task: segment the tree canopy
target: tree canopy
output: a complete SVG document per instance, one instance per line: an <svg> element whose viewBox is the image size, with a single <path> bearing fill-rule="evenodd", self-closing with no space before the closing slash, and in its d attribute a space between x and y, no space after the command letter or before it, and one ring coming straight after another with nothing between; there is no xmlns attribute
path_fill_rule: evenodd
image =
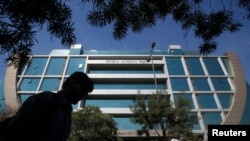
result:
<svg viewBox="0 0 250 141"><path fill-rule="evenodd" d="M192 131L193 126L199 121L196 114L190 112L191 106L190 101L181 96L178 97L174 105L170 100L169 95L160 93L149 95L142 95L140 94L136 96L135 104L131 106L131 111L133 112L133 116L131 119L132 122L142 125L142 128L136 131L140 135L146 134L144 135L150 136L149 131L153 130L157 133L159 137L166 140L183 138L188 141L196 140L196 141L200 140Z"/></svg>
<svg viewBox="0 0 250 141"><path fill-rule="evenodd" d="M98 107L94 106L89 106L85 107L81 110L74 112L73 111L72 118L72 130L70 136L69 141L78 141L82 140L87 141L99 140L106 141L114 141L118 138L116 137L117 133L117 124L111 116L107 114L102 113Z"/></svg>
<svg viewBox="0 0 250 141"><path fill-rule="evenodd" d="M203 42L199 46L201 54L206 55L216 51L217 45L215 39L225 32L235 32L239 30L242 25L240 22L234 20L234 12L232 9L223 7L224 8L208 11L202 9L203 0L79 0L82 4L89 3L93 5L87 16L87 19L90 24L95 26L102 27L109 25L113 25L113 37L118 40L121 40L126 37L127 31L131 29L134 32L140 32L147 28L153 27L158 20L164 20L170 16L176 23L180 24L184 32L184 34L190 31L193 31L196 38L200 38ZM20 67L24 66L28 60L28 55L32 54L32 47L37 41L36 34L45 26L48 32L51 36L60 39L63 46L68 47L76 42L76 36L74 32L74 24L71 19L72 15L72 10L69 6L70 0L0 0L0 53L3 54L7 53L8 55L5 61L10 61L12 65ZM246 10L246 18L250 19L250 0L238 0L237 7ZM232 5L232 1L229 2L221 0L223 6L226 2ZM87 14L83 12L82 14Z"/></svg>

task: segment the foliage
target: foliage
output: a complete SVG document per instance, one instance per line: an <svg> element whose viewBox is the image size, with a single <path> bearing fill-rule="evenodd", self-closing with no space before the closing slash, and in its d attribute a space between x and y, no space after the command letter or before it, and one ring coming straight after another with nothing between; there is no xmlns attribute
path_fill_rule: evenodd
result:
<svg viewBox="0 0 250 141"><path fill-rule="evenodd" d="M126 36L128 30L132 30L134 32L140 32L147 28L153 27L158 20L164 20L168 17L172 17L175 22L181 25L184 32L187 33L193 29L195 37L202 39L203 43L199 45L200 51L201 54L206 55L216 51L217 47L215 39L225 32L237 32L243 24L234 20L233 11L222 6L224 8L217 10L211 9L211 11L207 11L202 8L203 0L139 0L141 1L131 0L78 0L84 4L88 2L93 5L92 9L89 13L87 18L89 23L95 26L103 27L107 25L113 25L113 34L114 38L120 40ZM69 6L70 0L0 0L0 53L3 54L7 53L8 55L6 62L10 61L10 64L17 68L21 68L28 63L29 55L32 54L32 47L37 41L35 36L43 27L45 25L51 37L55 37L61 40L61 44L68 47L76 42L76 38L74 33L74 29L71 17L72 15L72 11ZM238 8L245 9L247 18L250 19L250 0L238 0ZM221 1L223 6L225 4Z"/></svg>
<svg viewBox="0 0 250 141"><path fill-rule="evenodd" d="M139 94L136 98L135 105L131 106L130 108L134 115L131 119L132 122L142 125L142 128L137 131L139 135L145 134L145 135L149 136L149 130L154 130L160 136L164 139L181 138L185 138L185 140L198 140L197 136L192 132L192 128L195 123L197 123L197 115L190 113L190 101L181 96L177 99L175 103L175 108L170 100L169 95L165 94L158 93L151 95L143 95Z"/></svg>
<svg viewBox="0 0 250 141"><path fill-rule="evenodd" d="M35 35L42 28L44 24L47 24L47 30L51 35L61 39L61 43L65 46L69 47L71 45L75 43L75 37L73 25L71 18L72 12L70 8L66 5L65 0L35 0L1 0L0 3L0 54L8 53L8 57L5 62L10 61L13 66L22 68L28 61L28 57L32 52L32 47L36 41Z"/></svg>
<svg viewBox="0 0 250 141"><path fill-rule="evenodd" d="M190 114L191 105L190 101L187 99L185 99L183 95L179 95L181 96L178 96L175 102L175 106L173 114L168 117L172 118L167 121L170 123L171 123L168 130L167 130L169 138L182 138L186 140L187 141L199 141L198 137L193 133L192 134L192 129L195 123L196 124L198 121L198 119L196 114L191 112Z"/></svg>
<svg viewBox="0 0 250 141"><path fill-rule="evenodd" d="M73 112L72 117L72 130L70 136L69 141L83 141L81 140L88 141L93 141L97 140L108 141L114 141L116 140L117 130L117 124L110 115L102 113L98 107L92 106L88 106L76 112Z"/></svg>
<svg viewBox="0 0 250 141"><path fill-rule="evenodd" d="M104 1L96 0L83 0L81 1L89 2L93 2L93 10L89 12L88 17L89 23L95 26L103 27L107 25L113 25L113 35L115 39L121 39L125 37L129 28L134 32L141 32L145 28L149 28L155 25L158 20L164 20L170 15L176 23L180 24L182 28L186 33L190 30L194 30L194 36L202 39L203 43L199 46L201 54L205 55L209 54L213 52L217 49L217 43L213 40L219 36L223 33L228 31L231 32L235 32L239 30L242 25L241 23L233 20L233 11L230 9L225 9L225 6L223 9L207 11L201 8L201 4L204 2L201 0L142 0L138 1L130 0L108 0ZM239 6L248 10L247 12L249 13L248 18L250 17L250 4L249 0L239 0Z"/></svg>

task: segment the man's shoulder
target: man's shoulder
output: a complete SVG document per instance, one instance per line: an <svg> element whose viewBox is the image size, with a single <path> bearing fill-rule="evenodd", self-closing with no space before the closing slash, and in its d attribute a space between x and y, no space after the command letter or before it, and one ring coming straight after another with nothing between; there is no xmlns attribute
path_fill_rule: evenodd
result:
<svg viewBox="0 0 250 141"><path fill-rule="evenodd" d="M45 91L41 92L32 96L37 97L42 97L47 98L45 97L50 98L56 95L56 93L49 91Z"/></svg>
<svg viewBox="0 0 250 141"><path fill-rule="evenodd" d="M33 95L28 98L25 103L38 103L36 104L41 103L39 104L45 103L43 104L49 103L55 99L56 93L48 91L43 91L45 92L41 92Z"/></svg>

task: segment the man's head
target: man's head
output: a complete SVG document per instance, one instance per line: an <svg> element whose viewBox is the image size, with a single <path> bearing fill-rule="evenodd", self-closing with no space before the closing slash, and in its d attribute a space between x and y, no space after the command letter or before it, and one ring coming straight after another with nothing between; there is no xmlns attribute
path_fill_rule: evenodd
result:
<svg viewBox="0 0 250 141"><path fill-rule="evenodd" d="M88 94L88 93L93 91L94 87L92 80L86 74L82 72L75 72L69 76L65 81L63 84L62 88L68 102L72 104L76 104L79 100L84 99Z"/></svg>

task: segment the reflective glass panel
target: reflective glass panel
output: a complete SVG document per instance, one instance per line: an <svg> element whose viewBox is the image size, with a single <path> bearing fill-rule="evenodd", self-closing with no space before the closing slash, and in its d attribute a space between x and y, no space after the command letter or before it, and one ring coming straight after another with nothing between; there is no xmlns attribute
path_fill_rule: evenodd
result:
<svg viewBox="0 0 250 141"><path fill-rule="evenodd" d="M189 87L187 82L187 78L170 78L171 86L172 84L172 89L175 91L189 91Z"/></svg>
<svg viewBox="0 0 250 141"><path fill-rule="evenodd" d="M49 58L39 57L36 57L32 58L30 66L26 69L25 75L42 75L43 72L48 59Z"/></svg>
<svg viewBox="0 0 250 141"><path fill-rule="evenodd" d="M19 86L19 91L36 91L40 80L40 78L23 78Z"/></svg>
<svg viewBox="0 0 250 141"><path fill-rule="evenodd" d="M197 91L210 91L210 88L208 83L207 78L191 78L191 81L193 85L194 90Z"/></svg>
<svg viewBox="0 0 250 141"><path fill-rule="evenodd" d="M188 70L190 75L204 75L204 72L201 65L200 61L198 57L193 58L189 57L185 58L185 59L187 67Z"/></svg>
<svg viewBox="0 0 250 141"><path fill-rule="evenodd" d="M208 58L203 58L205 64L208 72L210 76L211 75L224 75L224 73L219 63L218 58L206 57Z"/></svg>
<svg viewBox="0 0 250 141"><path fill-rule="evenodd" d="M199 106L201 109L217 109L217 104L216 106L215 100L212 93L210 94L197 94L197 98Z"/></svg>
<svg viewBox="0 0 250 141"><path fill-rule="evenodd" d="M76 71L81 71L83 72L85 68L86 58L84 57L85 58L71 57L70 58L67 68L66 74L69 75L70 75Z"/></svg>
<svg viewBox="0 0 250 141"><path fill-rule="evenodd" d="M181 57L166 57L166 61L169 73L169 75L185 75L184 69L181 61Z"/></svg>
<svg viewBox="0 0 250 141"><path fill-rule="evenodd" d="M227 79L228 78L211 78L213 85L215 89L215 90L220 91L230 91L231 89L231 88Z"/></svg>
<svg viewBox="0 0 250 141"><path fill-rule="evenodd" d="M52 57L50 60L46 73L46 75L62 75L64 70L66 59L67 58L61 57Z"/></svg>
<svg viewBox="0 0 250 141"><path fill-rule="evenodd" d="M218 112L205 112L203 113L202 113L204 121L206 125L217 124L219 125L222 121L221 115L220 114L222 113Z"/></svg>

